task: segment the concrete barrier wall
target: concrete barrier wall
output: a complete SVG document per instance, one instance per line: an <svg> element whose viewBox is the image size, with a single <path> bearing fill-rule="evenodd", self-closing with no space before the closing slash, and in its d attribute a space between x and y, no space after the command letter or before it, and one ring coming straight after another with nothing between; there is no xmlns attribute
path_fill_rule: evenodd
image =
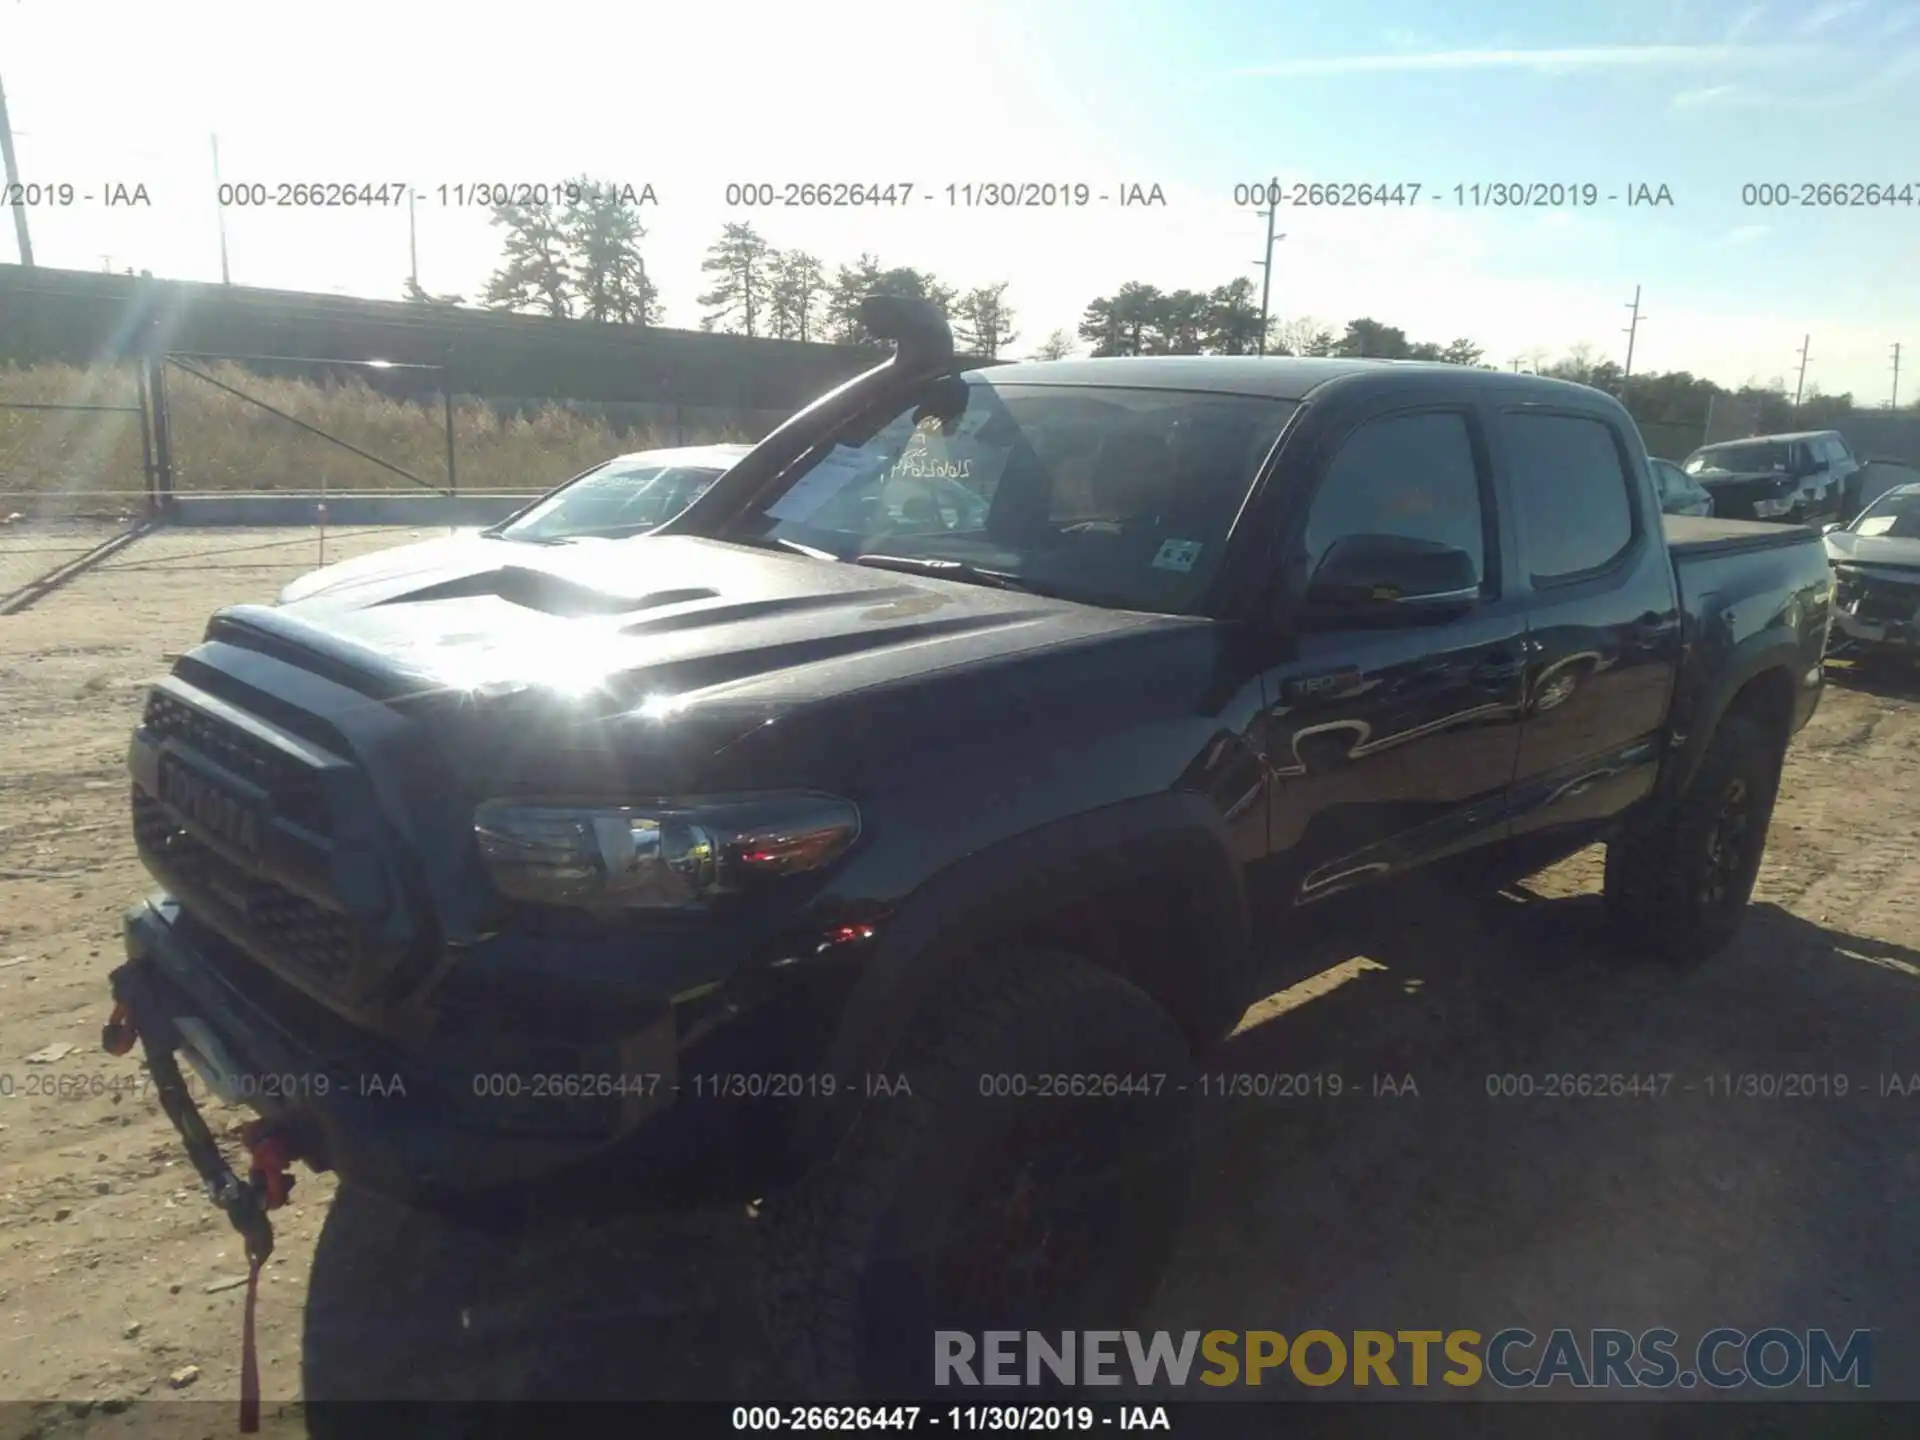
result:
<svg viewBox="0 0 1920 1440"><path fill-rule="evenodd" d="M426 495L329 495L324 518L328 526L387 525L413 527L471 527L493 525L537 498L537 494L487 493L453 497ZM318 498L313 496L209 494L176 497L163 515L168 524L187 526L318 526L321 522Z"/></svg>
<svg viewBox="0 0 1920 1440"><path fill-rule="evenodd" d="M673 406L783 415L886 358L891 347L869 348L539 316L456 307L0 264L0 362L66 361L77 365L133 357L150 349L344 360L376 359L448 368L457 394L649 404L665 415ZM443 380L433 371L355 371L355 377L388 394L438 394ZM319 379L317 367L261 363L252 369Z"/></svg>

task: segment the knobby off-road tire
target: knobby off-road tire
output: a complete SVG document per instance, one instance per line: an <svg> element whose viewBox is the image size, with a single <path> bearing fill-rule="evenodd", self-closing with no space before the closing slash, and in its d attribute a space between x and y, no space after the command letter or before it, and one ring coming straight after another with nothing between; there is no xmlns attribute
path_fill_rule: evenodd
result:
<svg viewBox="0 0 1920 1440"><path fill-rule="evenodd" d="M1758 874L1777 793L1783 756L1778 743L1752 718L1736 715L1723 718L1695 775L1677 803L1608 844L1605 871L1605 898L1610 917L1624 938L1678 962L1706 959L1726 947L1740 926Z"/></svg>
<svg viewBox="0 0 1920 1440"><path fill-rule="evenodd" d="M814 1398L923 1398L934 1392L934 1331L1042 1330L1056 1346L1060 1330L1125 1328L1152 1292L1175 1236L1193 1170L1193 1061L1183 1036L1168 1014L1137 988L1070 954L1021 950L971 964L957 988L915 1019L887 1072L906 1075L912 1096L874 1097L835 1160L763 1211L760 1267L762 1312L769 1338L790 1377ZM1118 1089L1114 1094L1044 1094L1064 1088Z"/></svg>

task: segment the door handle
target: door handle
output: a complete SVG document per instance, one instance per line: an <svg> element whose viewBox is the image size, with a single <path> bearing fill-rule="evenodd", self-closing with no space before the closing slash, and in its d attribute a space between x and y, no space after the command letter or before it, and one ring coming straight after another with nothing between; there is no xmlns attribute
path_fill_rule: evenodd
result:
<svg viewBox="0 0 1920 1440"><path fill-rule="evenodd" d="M1628 633L1635 642L1643 644L1655 643L1670 635L1677 627L1677 622L1672 618L1652 613L1648 613L1640 617L1628 627Z"/></svg>

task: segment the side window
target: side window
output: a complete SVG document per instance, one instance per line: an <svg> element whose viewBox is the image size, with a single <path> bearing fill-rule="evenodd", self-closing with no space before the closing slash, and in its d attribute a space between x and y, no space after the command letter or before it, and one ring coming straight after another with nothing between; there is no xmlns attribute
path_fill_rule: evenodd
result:
<svg viewBox="0 0 1920 1440"><path fill-rule="evenodd" d="M1305 532L1308 575L1335 541L1354 534L1384 534L1438 542L1468 553L1474 561L1476 575L1484 582L1486 567L1483 515L1477 465L1467 421L1460 413L1428 412L1384 418L1366 423L1348 437L1331 462L1312 503Z"/></svg>
<svg viewBox="0 0 1920 1440"><path fill-rule="evenodd" d="M1502 415L1502 432L1509 463L1522 544L1536 583L1605 568L1627 548L1633 537L1632 481L1612 428L1599 420L1576 416L1511 412Z"/></svg>

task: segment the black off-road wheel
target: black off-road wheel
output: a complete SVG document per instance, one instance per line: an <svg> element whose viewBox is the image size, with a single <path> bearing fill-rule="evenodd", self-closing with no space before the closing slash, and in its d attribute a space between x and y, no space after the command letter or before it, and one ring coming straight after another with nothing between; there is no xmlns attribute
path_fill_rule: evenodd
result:
<svg viewBox="0 0 1920 1440"><path fill-rule="evenodd" d="M1724 949L1738 931L1755 884L1776 799L1783 756L1779 742L1749 716L1724 717L1692 781L1676 805L1610 842L1606 859L1605 897L1610 917L1625 939L1680 962L1705 959Z"/></svg>
<svg viewBox="0 0 1920 1440"><path fill-rule="evenodd" d="M872 1098L837 1157L793 1191L770 1199L761 1219L761 1302L768 1337L790 1377L812 1398L922 1399L937 1393L934 1332L1043 1331L1125 1328L1152 1293L1174 1240L1193 1170L1193 1063L1186 1040L1170 1016L1138 988L1070 954L1023 950L972 966L954 991L914 1021L887 1073L904 1076L911 1093Z"/></svg>

